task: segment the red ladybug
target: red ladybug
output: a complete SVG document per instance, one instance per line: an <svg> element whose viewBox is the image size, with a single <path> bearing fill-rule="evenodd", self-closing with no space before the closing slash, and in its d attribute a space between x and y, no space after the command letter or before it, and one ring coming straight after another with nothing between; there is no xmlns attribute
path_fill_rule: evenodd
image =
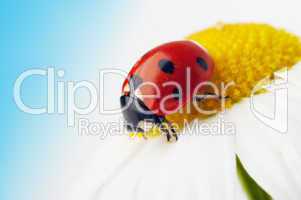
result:
<svg viewBox="0 0 301 200"><path fill-rule="evenodd" d="M199 87L200 83L207 81L212 77L214 65L213 61L205 49L192 41L173 41L175 42L166 43L155 48L146 53L133 67L130 71L127 78L124 82L122 88L122 95L120 99L124 117L127 123L127 128L132 131L141 132L146 132L145 127L141 124L150 123L161 127L162 133L166 135L168 141L177 140L177 135L172 127L160 126L163 124L170 124L164 117L168 114L175 112L180 108L186 105L189 101L193 100L194 91Z"/></svg>

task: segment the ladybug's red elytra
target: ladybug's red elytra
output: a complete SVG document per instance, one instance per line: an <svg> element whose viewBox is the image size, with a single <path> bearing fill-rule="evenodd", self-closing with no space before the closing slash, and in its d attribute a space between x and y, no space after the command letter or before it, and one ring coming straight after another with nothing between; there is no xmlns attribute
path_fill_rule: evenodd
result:
<svg viewBox="0 0 301 200"><path fill-rule="evenodd" d="M177 134L172 126L167 128L160 125L164 123L169 124L165 117L168 114L175 112L180 108L184 106L190 101L192 101L194 92L198 89L200 84L211 79L213 73L214 65L213 60L204 48L194 42L188 41L176 41L163 44L147 52L132 68L122 86L122 95L120 99L123 110L123 115L126 121L128 130L139 132L146 132L145 123L155 125L161 127L161 132L166 136L168 141L177 141Z"/></svg>

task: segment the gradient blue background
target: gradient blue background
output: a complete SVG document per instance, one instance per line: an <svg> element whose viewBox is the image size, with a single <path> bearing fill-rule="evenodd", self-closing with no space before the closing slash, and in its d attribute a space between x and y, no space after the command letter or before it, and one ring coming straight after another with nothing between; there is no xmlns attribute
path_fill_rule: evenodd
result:
<svg viewBox="0 0 301 200"><path fill-rule="evenodd" d="M0 36L0 70L1 112L0 145L0 199L6 200L23 199L32 199L39 185L43 184L43 176L56 173L51 167L52 162L58 159L55 152L63 149L69 138L66 122L66 115L51 114L35 115L24 113L18 109L13 100L13 85L18 76L24 71L31 68L46 68L51 66L57 69L64 69L66 73L64 79L88 79L90 73L97 72L98 65L106 61L106 52L110 46L110 35L119 24L114 24L115 16L121 17L125 5L125 1L57 1L37 1L33 0L25 1L1 1L0 6L1 27ZM46 106L46 79L42 77L32 77L25 81L22 88L22 96L26 104L37 107Z"/></svg>

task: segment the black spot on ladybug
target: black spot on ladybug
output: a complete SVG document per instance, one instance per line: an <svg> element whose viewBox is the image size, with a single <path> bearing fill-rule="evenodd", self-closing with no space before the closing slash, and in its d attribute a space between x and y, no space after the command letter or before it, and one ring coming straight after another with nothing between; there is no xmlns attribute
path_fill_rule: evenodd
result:
<svg viewBox="0 0 301 200"><path fill-rule="evenodd" d="M175 87L172 92L172 94L175 100L179 100L181 94L180 93L179 89L176 87Z"/></svg>
<svg viewBox="0 0 301 200"><path fill-rule="evenodd" d="M131 76L129 83L130 83L130 87L135 90L136 89L140 86L143 82L142 78L140 76L136 74L136 75Z"/></svg>
<svg viewBox="0 0 301 200"><path fill-rule="evenodd" d="M161 59L159 62L159 66L160 68L164 73L171 74L173 73L175 68L173 63L169 60L165 59Z"/></svg>
<svg viewBox="0 0 301 200"><path fill-rule="evenodd" d="M204 59L200 57L197 57L196 61L197 63L202 69L207 70L208 69L208 65Z"/></svg>

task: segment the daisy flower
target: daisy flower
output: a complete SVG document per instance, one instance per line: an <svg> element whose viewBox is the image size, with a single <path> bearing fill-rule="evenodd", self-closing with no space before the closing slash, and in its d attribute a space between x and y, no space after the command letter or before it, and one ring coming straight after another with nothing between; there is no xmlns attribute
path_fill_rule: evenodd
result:
<svg viewBox="0 0 301 200"><path fill-rule="evenodd" d="M204 109L219 109L220 113L210 117L202 115L194 110L190 113L176 113L167 117L169 121L182 125L180 140L176 143L167 145L159 136L146 141L139 138L119 137L112 137L106 140L105 144L92 158L80 180L76 182L70 191L69 199L163 199L208 199L212 200L229 199L252 199L256 200L277 199L298 200L301 196L301 176L299 171L301 167L300 126L301 121L298 116L300 109L301 70L297 63L301 57L301 47L299 38L292 34L265 24L221 24L193 34L187 37L205 47L215 62L215 72L212 80L216 85L233 81L235 85L227 90L226 110L221 109L220 102L210 100L200 103ZM184 120L190 121L189 126L183 126Z"/></svg>

